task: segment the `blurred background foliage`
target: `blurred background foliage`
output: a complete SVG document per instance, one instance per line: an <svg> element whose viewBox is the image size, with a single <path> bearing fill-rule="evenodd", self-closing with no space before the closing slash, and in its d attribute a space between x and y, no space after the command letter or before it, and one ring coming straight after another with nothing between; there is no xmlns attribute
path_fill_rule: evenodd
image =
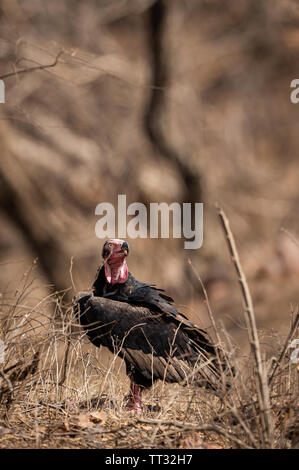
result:
<svg viewBox="0 0 299 470"><path fill-rule="evenodd" d="M287 330L292 307L298 303L299 243L298 131L297 126L299 107L290 102L290 81L298 77L299 29L299 2L292 0L158 0L1 0L0 5L0 76L30 67L53 64L59 53L58 63L52 67L6 78L6 104L0 105L0 267L0 293L7 299L14 296L24 273L37 257L31 296L32 304L54 290L73 288L68 295L90 287L101 259L102 241L95 237L95 206L101 202L117 203L117 194L126 194L128 202L204 202L204 244L200 250L184 251L183 240L130 239L129 269L138 279L150 282L168 290L185 313L205 327L210 327L199 283L188 267L188 257L205 282L215 316L241 344L245 334L240 293L215 208L217 202L224 208L230 220L254 299L259 327L265 331L264 341L270 352L275 345L267 340L267 333Z"/></svg>

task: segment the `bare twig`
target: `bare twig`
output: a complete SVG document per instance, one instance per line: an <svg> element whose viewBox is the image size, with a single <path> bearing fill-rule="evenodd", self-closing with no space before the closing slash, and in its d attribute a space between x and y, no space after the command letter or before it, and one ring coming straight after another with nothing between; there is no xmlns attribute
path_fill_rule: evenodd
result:
<svg viewBox="0 0 299 470"><path fill-rule="evenodd" d="M64 51L62 49L57 55L53 63L49 64L30 67L12 72L0 76L1 81L2 80L15 76L32 72L39 70L45 70L56 66L60 58Z"/></svg>
<svg viewBox="0 0 299 470"><path fill-rule="evenodd" d="M59 382L59 386L61 386L64 384L66 377L66 373L68 361L69 352L71 343L71 339L69 335L68 335L67 339L67 343L64 356L62 369L62 373L61 378Z"/></svg>
<svg viewBox="0 0 299 470"><path fill-rule="evenodd" d="M177 421L159 420L150 420L146 419L138 418L137 422L148 424L155 424L159 426L159 427L164 425L171 426L175 426L179 428L181 432L186 430L207 431L214 432L225 437L231 441L239 445L240 447L248 449L252 448L242 441L239 438L220 426L208 424L198 425L191 423L185 423Z"/></svg>
<svg viewBox="0 0 299 470"><path fill-rule="evenodd" d="M251 350L254 358L256 369L255 380L256 378L256 387L260 411L261 412L262 432L264 441L264 445L272 447L273 426L270 408L269 386L268 388L266 371L263 363L257 329L253 304L252 299L245 275L242 268L235 242L234 237L230 228L229 220L222 209L218 207L218 213L226 238L229 250L238 278L241 289L244 305L245 317Z"/></svg>
<svg viewBox="0 0 299 470"><path fill-rule="evenodd" d="M69 270L72 286L74 290L74 292L76 292L76 288L73 277L73 256L71 257L70 270Z"/></svg>

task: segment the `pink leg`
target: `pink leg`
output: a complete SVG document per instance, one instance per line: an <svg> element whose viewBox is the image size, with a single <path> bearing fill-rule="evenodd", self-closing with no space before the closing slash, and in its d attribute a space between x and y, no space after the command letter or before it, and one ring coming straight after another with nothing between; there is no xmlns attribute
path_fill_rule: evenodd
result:
<svg viewBox="0 0 299 470"><path fill-rule="evenodd" d="M129 401L127 405L127 410L131 412L140 413L142 412L141 395L141 387L139 386L131 379L130 390Z"/></svg>

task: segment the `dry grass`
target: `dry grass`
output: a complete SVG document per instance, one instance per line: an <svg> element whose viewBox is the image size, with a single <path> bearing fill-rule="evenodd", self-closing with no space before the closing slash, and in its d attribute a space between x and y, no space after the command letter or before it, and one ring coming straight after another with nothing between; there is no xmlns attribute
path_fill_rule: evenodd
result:
<svg viewBox="0 0 299 470"><path fill-rule="evenodd" d="M247 356L242 355L227 333L213 322L217 330L216 335L229 369L235 371L230 391L217 396L191 386L169 385L162 382L156 384L144 395L144 410L141 416L129 414L125 409L128 382L123 372L123 365L118 358L92 346L85 338L69 305L63 304L64 293L54 294L43 299L33 307L26 304L26 298L33 288L32 275L30 271L25 275L13 302L2 297L0 324L0 336L5 342L5 361L0 371L0 446L10 448L22 447L45 448L286 448L298 446L298 365L291 363L289 346L292 339L298 337L299 315L294 313L290 332L286 339L280 338L281 347L276 356L266 359L257 336L253 306L245 307L245 313L251 316L251 321L247 325L251 354ZM228 226L226 231L234 262L241 268L231 233ZM248 286L243 273L239 281L246 292Z"/></svg>

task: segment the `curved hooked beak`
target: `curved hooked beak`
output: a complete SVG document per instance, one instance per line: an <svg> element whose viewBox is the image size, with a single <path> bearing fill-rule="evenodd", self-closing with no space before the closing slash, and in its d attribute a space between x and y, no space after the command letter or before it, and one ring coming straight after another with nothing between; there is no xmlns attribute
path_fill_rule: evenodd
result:
<svg viewBox="0 0 299 470"><path fill-rule="evenodd" d="M126 249L121 249L117 251L113 251L113 248L111 252L110 251L110 256L113 255L121 255L125 257L128 256L128 250Z"/></svg>
<svg viewBox="0 0 299 470"><path fill-rule="evenodd" d="M124 255L122 256L126 256L124 257L128 256L128 250L127 249L123 249L119 251Z"/></svg>

